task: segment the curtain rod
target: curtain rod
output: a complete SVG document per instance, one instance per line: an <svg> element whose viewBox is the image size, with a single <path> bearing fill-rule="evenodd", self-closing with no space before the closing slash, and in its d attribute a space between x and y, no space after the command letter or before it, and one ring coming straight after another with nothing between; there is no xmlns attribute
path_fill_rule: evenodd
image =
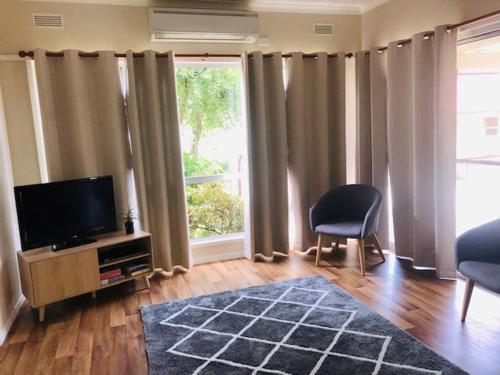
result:
<svg viewBox="0 0 500 375"><path fill-rule="evenodd" d="M174 54L175 57L186 58L232 58L239 58L242 56L239 54L212 54L206 53L204 54ZM31 57L29 58L34 58L34 51L19 51L18 56L22 58ZM79 52L79 57L92 57L96 58L100 55L96 52ZM47 57L63 57L65 53L61 52L57 52L47 51L46 54ZM303 54L303 58L315 58L319 55L315 54ZM133 53L133 57L137 58L141 58L145 56L144 53ZM168 53L156 53L156 57L168 57ZM124 58L127 56L125 53L115 53L115 57L119 57ZM354 54L349 52L345 54L345 58L350 58L354 56ZM327 54L328 58L336 58L339 56L335 54ZM293 55L287 53L282 55L283 58L289 58ZM263 54L263 57L267 58L271 58L274 56L271 54Z"/></svg>
<svg viewBox="0 0 500 375"><path fill-rule="evenodd" d="M447 31L449 32L460 27L480 21L500 14L500 10L492 12L470 19L466 20L462 22L450 25L447 27ZM412 40L411 38L400 40L397 44L398 47L401 47L407 44L410 44ZM434 35L434 31L423 34L424 39L428 39ZM378 52L381 53L389 48L387 46L378 48ZM369 57L371 52L366 52L364 57Z"/></svg>

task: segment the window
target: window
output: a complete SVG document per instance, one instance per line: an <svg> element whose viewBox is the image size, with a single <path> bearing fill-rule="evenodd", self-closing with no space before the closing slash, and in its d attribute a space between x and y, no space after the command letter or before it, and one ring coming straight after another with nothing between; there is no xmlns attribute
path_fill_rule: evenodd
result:
<svg viewBox="0 0 500 375"><path fill-rule="evenodd" d="M498 117L484 117L483 120L485 135L493 136L497 136L498 134Z"/></svg>
<svg viewBox="0 0 500 375"><path fill-rule="evenodd" d="M499 36L462 45L458 47L458 70L457 145L456 217L457 235L486 222L497 218L500 204L500 196L498 192L500 188L500 143L499 130L500 104L498 100L500 93L500 62L497 47L500 41Z"/></svg>
<svg viewBox="0 0 500 375"><path fill-rule="evenodd" d="M181 142L183 153L184 172L190 235L191 239L221 238L233 234L243 232L244 204L242 196L242 179L245 144L245 132L242 120L241 91L241 67L239 62L212 63L208 62L179 62L176 69L177 89L181 130Z"/></svg>

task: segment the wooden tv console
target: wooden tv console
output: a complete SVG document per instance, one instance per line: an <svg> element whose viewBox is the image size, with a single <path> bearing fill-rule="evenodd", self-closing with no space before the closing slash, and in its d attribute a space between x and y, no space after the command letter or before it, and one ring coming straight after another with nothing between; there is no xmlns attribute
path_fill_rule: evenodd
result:
<svg viewBox="0 0 500 375"><path fill-rule="evenodd" d="M43 321L45 317L45 305L86 293L91 293L94 298L97 290L105 288L138 278L143 278L146 285L149 289L149 282L148 277L154 269L154 262L152 251L151 235L147 232L137 231L133 234L127 235L121 231L98 237L96 242L54 252L48 247L17 253L22 289L23 293L33 308L39 308L39 320ZM100 273L119 268L123 271L123 278L105 285L101 285ZM126 267L140 262L149 264L149 269L133 275L127 274ZM121 252L126 254L117 259L110 260L106 255L114 252Z"/></svg>

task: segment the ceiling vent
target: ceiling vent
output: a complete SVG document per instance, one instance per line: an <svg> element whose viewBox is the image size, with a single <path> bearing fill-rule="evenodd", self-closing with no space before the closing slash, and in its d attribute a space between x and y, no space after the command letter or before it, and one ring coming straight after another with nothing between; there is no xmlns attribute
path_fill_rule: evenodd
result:
<svg viewBox="0 0 500 375"><path fill-rule="evenodd" d="M233 43L254 43L257 39L259 35L259 19L257 14L249 12L238 11L189 9L161 8L150 8L149 16L151 39L154 42L198 42Z"/></svg>
<svg viewBox="0 0 500 375"><path fill-rule="evenodd" d="M313 24L313 35L324 36L329 36L333 35L333 24Z"/></svg>
<svg viewBox="0 0 500 375"><path fill-rule="evenodd" d="M63 18L62 14L42 13L33 13L32 15L33 21L33 25L35 28L52 29L63 29Z"/></svg>

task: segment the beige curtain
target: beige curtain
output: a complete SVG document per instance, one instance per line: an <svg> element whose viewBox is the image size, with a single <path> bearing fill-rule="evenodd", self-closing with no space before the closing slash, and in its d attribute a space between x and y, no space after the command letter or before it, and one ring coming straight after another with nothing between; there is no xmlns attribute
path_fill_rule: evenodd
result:
<svg viewBox="0 0 500 375"><path fill-rule="evenodd" d="M274 252L288 253L289 247L287 173L287 144L285 95L283 77L283 66L281 53L276 52L269 58L264 58L261 52L253 52L247 56L247 67L246 71L248 108L248 146L250 193L250 206L252 257L259 254L270 258Z"/></svg>
<svg viewBox="0 0 500 375"><path fill-rule="evenodd" d="M434 115L435 129L435 159L436 167L434 172L435 182L434 186L435 200L435 225L436 235L435 242L437 251L436 258L437 275L442 278L455 278L456 274L454 246L456 237L456 214L455 205L456 169L457 93L457 29L448 31L446 25L435 28L434 45L435 54L434 67L436 77L434 83L436 91L435 96L435 111Z"/></svg>
<svg viewBox="0 0 500 375"><path fill-rule="evenodd" d="M99 52L99 58L80 58L77 51L64 51L64 57L46 57L46 50L35 50L35 64L41 111L45 154L49 181L103 175L112 175L118 214L126 212L129 202L129 194L128 181L131 169L126 118L123 95L121 90L117 60L112 51Z"/></svg>
<svg viewBox="0 0 500 375"><path fill-rule="evenodd" d="M328 58L326 53L318 53L316 58L305 58L302 53L292 53L292 57L286 62L286 103L288 144L289 154L288 161L289 171L292 232L293 232L292 247L297 250L304 250L315 244L315 236L309 228L309 208L319 197L332 188L345 183L346 168L345 149L345 53L338 53L336 58Z"/></svg>
<svg viewBox="0 0 500 375"><path fill-rule="evenodd" d="M381 193L383 197L378 230L379 240L383 248L389 248L388 179L387 134L386 78L386 54L378 52L377 47L370 50L356 53L356 85L357 99L356 103L357 117L357 145L357 167L356 171L358 183L370 184L376 187Z"/></svg>
<svg viewBox="0 0 500 375"><path fill-rule="evenodd" d="M370 65L370 54L366 51L362 51L355 54L356 98L356 155L356 182L364 184L372 184L372 148L372 131L371 118Z"/></svg>
<svg viewBox="0 0 500 375"><path fill-rule="evenodd" d="M455 180L456 98L456 31L447 32L446 26L436 27L434 37L424 38L424 33L415 35L410 44L401 45L396 42L389 44L387 62L387 118L388 128L389 162L393 200L393 209L396 255L413 259L415 267L436 267L438 276L446 278L455 276L454 254L453 250L455 235Z"/></svg>
<svg viewBox="0 0 500 375"><path fill-rule="evenodd" d="M177 266L190 268L189 240L184 185L175 81L174 56L171 52L165 57L156 57L155 51L145 51L145 58L134 58L130 50L127 54L128 82L129 87L126 99L132 146L133 162L139 208L144 228L153 234L155 266L169 272Z"/></svg>

